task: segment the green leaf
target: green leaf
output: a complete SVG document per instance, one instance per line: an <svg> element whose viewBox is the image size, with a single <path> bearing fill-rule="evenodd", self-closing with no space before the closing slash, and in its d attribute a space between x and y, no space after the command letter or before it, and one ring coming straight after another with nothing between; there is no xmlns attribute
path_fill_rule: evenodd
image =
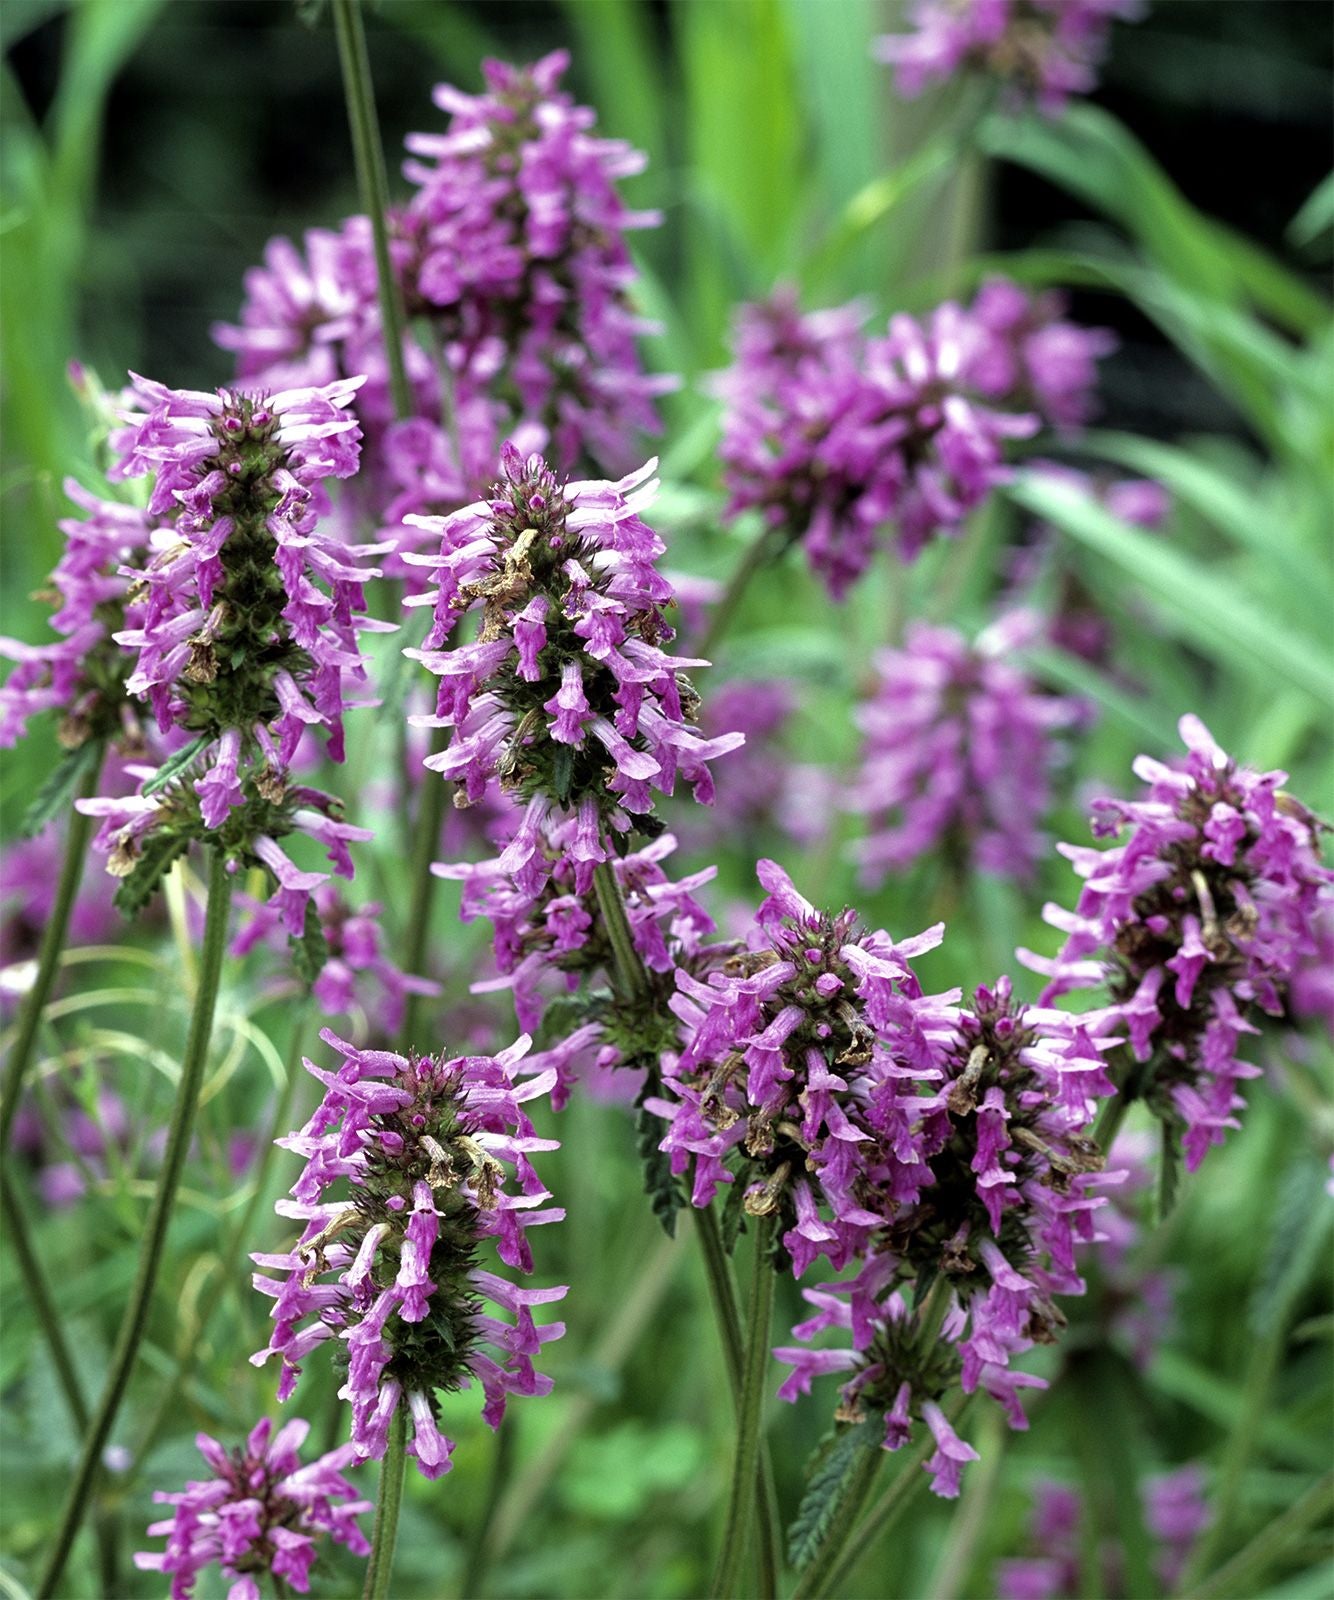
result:
<svg viewBox="0 0 1334 1600"><path fill-rule="evenodd" d="M39 789L22 817L21 830L26 837L34 837L59 812L65 810L76 792L101 762L104 747L99 740L89 740L75 749L65 753Z"/></svg>
<svg viewBox="0 0 1334 1600"><path fill-rule="evenodd" d="M1287 231L1288 237L1292 243L1300 248L1306 248L1312 245L1323 235L1334 231L1334 173L1330 173L1317 187L1308 198L1290 224Z"/></svg>
<svg viewBox="0 0 1334 1600"><path fill-rule="evenodd" d="M637 1107L635 1128L637 1149L644 1169L645 1191L650 1199L652 1210L669 1237L675 1237L675 1214L687 1204L681 1181L672 1171L670 1157L658 1148L663 1136L663 1121L641 1103Z"/></svg>
<svg viewBox="0 0 1334 1600"><path fill-rule="evenodd" d="M796 1515L788 1531L788 1562L795 1569L804 1569L816 1556L866 1454L881 1448L882 1434L875 1421L870 1419L839 1431L831 1445L823 1446L813 1455L808 1474L808 1483Z"/></svg>
<svg viewBox="0 0 1334 1600"><path fill-rule="evenodd" d="M1206 571L1157 538L1120 520L1073 488L1037 473L1021 475L1008 490L1010 497L1030 512L1050 522L1121 569L1131 582L1154 596L1164 622L1223 668L1237 670L1239 654L1324 704L1334 703L1334 664L1323 647L1294 631L1289 620L1274 618L1245 591L1215 571Z"/></svg>
<svg viewBox="0 0 1334 1600"><path fill-rule="evenodd" d="M1179 1189L1182 1164L1181 1138L1182 1128L1176 1117L1169 1117L1160 1122L1160 1157L1158 1183L1156 1193L1156 1224L1161 1227L1170 1215L1175 1205Z"/></svg>
<svg viewBox="0 0 1334 1600"><path fill-rule="evenodd" d="M1328 1233L1334 1222L1334 1211L1323 1192L1327 1173L1317 1161L1302 1161L1286 1173L1269 1231L1269 1249L1261 1262L1247 1318L1257 1340L1270 1336L1286 1322L1317 1265L1325 1259Z"/></svg>
<svg viewBox="0 0 1334 1600"><path fill-rule="evenodd" d="M159 792L187 769L199 754L211 741L211 736L204 733L163 762L154 776L143 784L141 792L146 796Z"/></svg>
<svg viewBox="0 0 1334 1600"><path fill-rule="evenodd" d="M187 851L189 839L178 834L160 834L149 836L133 869L121 882L114 896L114 907L128 920L132 920L145 908L176 859Z"/></svg>
<svg viewBox="0 0 1334 1600"><path fill-rule="evenodd" d="M744 1201L747 1184L739 1175L734 1182L727 1186L727 1194L720 1221L720 1233L724 1249L729 1256L733 1254L744 1225L745 1214Z"/></svg>

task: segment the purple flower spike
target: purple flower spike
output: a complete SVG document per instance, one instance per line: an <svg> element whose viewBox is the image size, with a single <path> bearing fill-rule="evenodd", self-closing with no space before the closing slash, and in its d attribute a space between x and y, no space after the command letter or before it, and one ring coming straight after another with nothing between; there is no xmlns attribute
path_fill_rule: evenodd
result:
<svg viewBox="0 0 1334 1600"><path fill-rule="evenodd" d="M850 806L868 816L867 836L854 847L867 885L873 886L925 856L942 850L950 860L971 860L975 868L1024 881L1031 878L1048 845L1040 826L1051 802L1051 778L1064 754L1055 734L1076 724L1086 713L1081 701L1040 693L1022 669L1006 658L1040 631L1040 621L1030 613L1013 613L984 632L972 647L958 632L918 622L910 625L903 650L883 650L875 656L876 687L855 715L864 735L862 763L851 789Z"/></svg>
<svg viewBox="0 0 1334 1600"><path fill-rule="evenodd" d="M1105 1203L1097 1187L1120 1181L1121 1174L1101 1174L1102 1156L1083 1134L1097 1101L1110 1092L1101 1054L1113 1044L1106 1016L1075 1017L1016 1004L1007 978L979 991L937 1053L943 1068L897 1107L897 1145L914 1149L921 1164L911 1192L900 1202L861 1188L879 1226L867 1230L874 1243L855 1278L803 1292L817 1313L792 1331L801 1344L774 1351L793 1370L779 1394L790 1401L808 1389L813 1377L837 1371L843 1378L839 1420L884 1419L884 1448L895 1451L910 1439L914 1418L926 1423L938 1446L926 1465L937 1495L957 1495L961 1466L976 1455L952 1433L940 1403L953 1390L984 1390L1005 1409L1011 1428L1026 1428L1021 1390L1044 1386L1043 1380L1013 1369L1012 1361L1036 1343L1053 1343L1065 1321L1053 1297L1084 1292L1075 1265L1075 1248L1096 1238L1093 1215ZM830 1327L846 1330L851 1348L811 1349L805 1344Z"/></svg>
<svg viewBox="0 0 1334 1600"><path fill-rule="evenodd" d="M1062 846L1085 885L1074 913L1048 904L1045 919L1068 937L1055 960L1020 951L1024 964L1050 978L1043 1003L1066 993L1106 985L1136 1064L1124 1092L1141 1099L1180 1132L1191 1172L1237 1122L1240 1083L1261 1070L1239 1056L1242 1038L1255 1032L1254 1012L1283 1015L1289 986L1319 949L1321 920L1334 900L1334 873L1317 858L1321 823L1283 788L1287 774L1241 768L1220 748L1198 718L1186 715L1178 726L1189 756L1176 768L1141 756L1134 770L1148 788L1139 801L1098 801L1093 819L1096 834L1127 834L1124 842L1106 849Z"/></svg>
<svg viewBox="0 0 1334 1600"><path fill-rule="evenodd" d="M1079 429L1092 415L1097 378L1096 362L1116 349L1116 338L1106 329L1085 328L1063 319L1065 298L1057 293L1032 295L1006 278L993 278L984 282L970 308L970 317L981 336L974 341L965 362L968 384L990 401L1038 412L1046 422L1063 430Z"/></svg>
<svg viewBox="0 0 1334 1600"><path fill-rule="evenodd" d="M916 0L909 13L915 32L881 37L874 48L878 59L895 66L897 89L911 99L929 85L949 79L964 69L979 72L1005 83L1016 100L1032 99L1047 116L1056 115L1072 95L1088 95L1096 85L1096 70L1105 53L1112 20L1136 20L1143 12L1142 0Z"/></svg>
<svg viewBox="0 0 1334 1600"><path fill-rule="evenodd" d="M171 1575L170 1600L189 1600L201 1572L215 1564L231 1582L227 1600L262 1600L261 1580L268 1576L306 1594L319 1536L325 1534L360 1556L371 1550L355 1519L373 1504L355 1498L357 1491L342 1474L355 1458L354 1446L347 1444L303 1466L298 1455L311 1427L305 1420L292 1419L271 1438L272 1423L265 1418L251 1431L245 1445L229 1452L207 1434L197 1434L196 1442L214 1477L190 1482L181 1493L154 1492L155 1501L175 1508L171 1516L148 1527L149 1536L167 1536L165 1552L138 1552L133 1559L138 1570Z"/></svg>
<svg viewBox="0 0 1334 1600"><path fill-rule="evenodd" d="M533 1265L525 1230L563 1217L563 1211L542 1205L549 1197L528 1158L557 1144L536 1136L524 1106L550 1092L558 1072L542 1055L528 1057L522 1081L514 1073L530 1047L526 1037L496 1057L422 1058L354 1048L326 1029L320 1036L344 1057L336 1073L305 1063L327 1093L305 1128L277 1142L305 1159L306 1167L278 1211L305 1224L301 1239L289 1253L256 1255L255 1287L275 1302L270 1343L251 1360L258 1366L275 1353L283 1359L279 1398L290 1395L307 1354L331 1338L343 1342L348 1368L340 1395L352 1404L352 1445L359 1460L384 1455L391 1416L402 1402L409 1406L413 1428L409 1452L428 1479L448 1472L453 1444L438 1431L436 1394L480 1383L484 1395L483 1420L498 1427L509 1395L549 1393L551 1381L534 1370L532 1356L563 1332L563 1324L535 1325L531 1308L563 1298L566 1288L523 1289L478 1263L478 1251L488 1239L505 1265L527 1273ZM482 1311L487 1300L513 1321ZM343 1198L326 1197L336 1185Z"/></svg>
<svg viewBox="0 0 1334 1600"><path fill-rule="evenodd" d="M686 1027L686 1042L665 1083L675 1098L647 1102L671 1124L661 1145L678 1173L693 1169L692 1200L698 1206L710 1205L720 1184L736 1184L746 1214L777 1216L783 1249L798 1277L822 1254L839 1269L861 1251L892 1207L912 1200L929 1174L910 1111L920 1085L939 1082L954 1023L953 996L924 997L909 959L934 947L943 935L940 926L896 945L885 933L862 930L850 909L831 917L805 902L776 863L762 860L757 872L769 895L758 910L749 945L702 982L685 969L678 971L674 1010Z"/></svg>
<svg viewBox="0 0 1334 1600"><path fill-rule="evenodd" d="M434 623L423 650L408 650L441 680L433 725L455 729L450 748L425 764L458 785L458 803L475 804L496 781L526 804L523 819L502 860L524 890L535 891L547 869L538 845L547 814L573 812L584 821L577 840L587 872L608 854L601 826L627 832L631 815L649 811L654 790L669 795L680 778L704 804L713 798L709 761L744 742L739 732L705 740L691 723L698 700L682 669L707 664L670 657L661 647L674 636L662 613L674 593L656 568L665 546L639 516L656 491L652 462L621 481L561 484L541 457L524 458L507 445L503 459L506 476L492 498L430 525L442 540L438 558L410 558L433 567L438 588L421 599L434 604ZM483 622L476 643L448 648L448 637L462 615L480 608Z"/></svg>
<svg viewBox="0 0 1334 1600"><path fill-rule="evenodd" d="M835 599L841 599L871 561L881 528L892 527L900 558L910 562L933 536L956 534L965 517L1009 476L1002 455L1006 439L1030 436L1040 425L1034 414L1000 412L980 403L968 385L968 364L984 333L970 315L951 303L938 307L924 323L902 314L892 317L885 336L867 340L858 333L858 307L800 316L792 296L779 294L769 304L744 308L738 320L734 365L715 382L725 407L721 453L731 515L757 507L770 527L804 546L808 560Z"/></svg>
<svg viewBox="0 0 1334 1600"><path fill-rule="evenodd" d="M137 724L131 714L126 686L127 662L111 636L125 624L132 580L147 558L153 527L151 519L138 508L97 499L71 478L64 485L66 496L88 515L60 521L67 543L44 596L57 605L51 621L60 638L40 646L0 637L0 656L17 663L0 692L0 748L12 748L26 732L28 719L51 709L61 714L56 736L65 749L77 749L91 739L123 738L131 745L141 742Z"/></svg>

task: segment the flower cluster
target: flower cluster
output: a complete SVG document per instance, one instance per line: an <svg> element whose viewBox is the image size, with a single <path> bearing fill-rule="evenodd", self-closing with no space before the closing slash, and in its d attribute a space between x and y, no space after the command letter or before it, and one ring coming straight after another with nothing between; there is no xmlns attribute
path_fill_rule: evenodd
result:
<svg viewBox="0 0 1334 1600"><path fill-rule="evenodd" d="M1088 421L1093 408L1097 382L1097 362L1116 349L1116 339L1108 330L1081 326L1066 319L1066 297L1054 291L1032 295L1007 278L990 278L983 283L968 312L980 336L973 339L965 365L967 384L986 399L1039 414L1046 423L1062 430L1077 429Z"/></svg>
<svg viewBox="0 0 1334 1600"><path fill-rule="evenodd" d="M1093 1212L1104 1202L1096 1191L1103 1159L1084 1133L1097 1100L1112 1090L1103 1067L1107 1018L1076 1018L1015 1003L1008 980L1002 979L959 1013L952 1039L935 1053L943 1067L901 1111L901 1144L913 1146L920 1167L909 1195L878 1207L867 1234L873 1244L855 1278L803 1293L817 1313L793 1331L804 1342L831 1327L848 1330L851 1348L786 1347L774 1353L794 1368L779 1394L793 1400L821 1373L845 1373L840 1414L845 1422L883 1417L885 1449L896 1450L907 1441L914 1416L928 1424L938 1447L926 1464L936 1494L956 1495L961 1465L976 1454L955 1436L940 1403L956 1384L968 1394L980 1387L1005 1407L1012 1428L1027 1427L1019 1393L1044 1381L1011 1368L1012 1360L1035 1344L1052 1342L1065 1322L1053 1299L1084 1290L1074 1262L1076 1245L1094 1238Z"/></svg>
<svg viewBox="0 0 1334 1600"><path fill-rule="evenodd" d="M146 561L153 525L150 518L138 508L96 498L71 478L63 485L68 498L88 515L59 522L67 544L42 596L57 605L50 622L60 637L48 644L34 645L0 637L0 655L17 663L0 692L0 748L12 748L26 732L29 718L49 710L59 711L58 741L64 749L79 749L91 740L124 739L132 748L142 742L126 688L127 664L113 637L125 625L133 572Z"/></svg>
<svg viewBox="0 0 1334 1600"><path fill-rule="evenodd" d="M994 1578L999 1600L1056 1600L1083 1592L1084 1564L1088 1547L1084 1534L1085 1511L1080 1491L1061 1483L1042 1481L1036 1485L1028 1535L1032 1554L999 1562ZM1145 1525L1155 1545L1154 1569L1166 1593L1176 1589L1194 1544L1212 1519L1203 1495L1203 1475L1198 1465L1188 1464L1174 1471L1149 1478L1141 1487ZM1104 1593L1126 1592L1123 1550L1105 1541L1097 1546L1097 1587Z"/></svg>
<svg viewBox="0 0 1334 1600"><path fill-rule="evenodd" d="M214 1477L189 1482L181 1493L155 1492L154 1501L175 1508L169 1517L148 1527L150 1537L166 1536L167 1546L163 1553L137 1552L134 1559L137 1569L171 1576L171 1600L189 1600L201 1572L215 1564L232 1581L227 1600L261 1600L261 1580L267 1576L304 1594L310 1591L309 1575L316 1558L316 1540L324 1534L361 1556L371 1550L358 1525L357 1515L372 1509L342 1474L355 1458L352 1445L345 1445L303 1466L299 1452L311 1428L308 1422L294 1418L271 1437L272 1423L264 1418L253 1428L244 1445L229 1452L207 1434L198 1434L195 1441Z"/></svg>
<svg viewBox="0 0 1334 1600"><path fill-rule="evenodd" d="M880 529L892 525L901 559L911 560L935 534L956 534L965 517L1009 476L1003 455L1006 440L1031 436L1041 424L1033 406L1063 418L1082 412L1096 344L1076 327L1053 321L1053 307L1033 302L1012 285L994 283L984 294L986 317L947 302L922 321L896 314L882 337L862 337L858 306L801 316L790 293L739 313L733 365L714 382L725 407L721 452L731 515L757 507L774 534L803 543L809 563L835 598L842 598L871 561ZM1018 298L1019 308L995 309L1008 294Z"/></svg>
<svg viewBox="0 0 1334 1600"><path fill-rule="evenodd" d="M409 1449L424 1477L435 1478L449 1470L453 1444L438 1430L436 1394L481 1383L484 1421L498 1427L508 1395L548 1393L551 1381L534 1371L531 1358L564 1327L534 1325L531 1307L562 1298L565 1288L523 1289L478 1263L478 1248L491 1239L502 1262L524 1272L533 1270L526 1229L560 1219L528 1158L556 1144L535 1136L524 1105L550 1092L557 1073L540 1055L528 1060L529 1077L517 1082L514 1071L529 1049L527 1037L495 1057L430 1058L356 1049L326 1029L320 1036L344 1057L336 1073L305 1063L327 1092L304 1129L277 1142L305 1159L305 1168L278 1211L305 1224L299 1242L287 1253L256 1255L255 1287L275 1301L270 1342L252 1361L281 1356L280 1400L291 1394L305 1357L326 1340L339 1340L347 1367L341 1394L351 1404L353 1445L359 1459L383 1456L393 1413L406 1402L414 1429ZM513 1324L481 1309L487 1300L514 1318ZM506 1187L508 1165L517 1176L517 1193ZM343 1198L327 1198L327 1190L345 1185Z"/></svg>
<svg viewBox="0 0 1334 1600"><path fill-rule="evenodd" d="M429 327L438 361L410 337L403 346L415 414L396 428L380 331L371 230L365 216L306 234L304 254L285 238L271 241L263 265L248 272L240 325L215 328L217 342L237 352L241 379L276 386L328 383L356 372L368 375L357 406L372 443L376 479L384 468L397 502L385 521L413 542L403 514L441 512L473 498L507 436L572 464L585 456L615 471L628 467L639 431L658 431L655 398L673 383L643 373L635 339L649 328L629 305L635 273L624 238L630 230L657 225L657 214L628 209L617 185L642 170L646 159L625 143L594 136L595 115L558 88L569 57L556 51L526 69L488 60L480 96L440 84L433 99L451 119L445 132L411 134L406 172L416 192L388 216L393 264L408 315Z"/></svg>
<svg viewBox="0 0 1334 1600"><path fill-rule="evenodd" d="M1143 10L1141 0L916 0L910 12L914 33L881 37L876 46L877 57L895 67L898 92L913 98L930 84L950 79L963 70L974 70L1003 82L1018 99L1033 99L1047 116L1058 113L1072 95L1088 95L1096 85L1096 70L1105 53L1112 20L1135 20Z"/></svg>
<svg viewBox="0 0 1334 1600"><path fill-rule="evenodd" d="M1049 904L1043 915L1068 938L1055 960L1020 951L1024 964L1050 978L1044 999L1106 985L1137 1064L1121 1092L1145 1100L1156 1115L1183 1133L1188 1168L1193 1171L1236 1121L1239 1082L1260 1072L1238 1054L1243 1036L1257 1031L1248 1014L1254 1009L1281 1016L1289 983L1316 952L1320 908L1330 903L1334 873L1320 864L1317 852L1321 823L1283 788L1287 775L1238 767L1194 715L1178 724L1189 755L1178 768L1141 756L1134 769L1148 789L1139 801L1102 800L1095 808L1094 832L1105 837L1128 832L1124 842L1106 849L1061 846L1085 884L1074 913Z"/></svg>
<svg viewBox="0 0 1334 1600"><path fill-rule="evenodd" d="M435 610L424 650L407 652L441 679L433 726L454 728L451 746L425 764L459 785L459 801L474 804L497 782L527 807L500 861L524 893L535 893L550 870L543 825L553 813L573 812L577 823L567 841L578 893L586 892L595 863L608 859L607 828L623 833L652 806L652 791L671 794L680 777L705 804L713 797L708 761L743 742L740 733L705 741L690 724L698 701L683 668L707 664L673 658L661 648L674 636L662 613L673 591L656 567L665 546L638 515L656 492L652 463L621 481L561 484L541 457L523 458L509 445L502 456L506 477L492 497L433 525L441 540L439 557L427 558L439 587L420 598ZM448 649L448 637L461 617L476 608L483 614L477 642Z"/></svg>
<svg viewBox="0 0 1334 1600"><path fill-rule="evenodd" d="M875 686L855 714L864 736L860 768L850 790L849 806L867 817L867 836L854 846L866 882L870 885L935 852L959 870L966 866L1024 880L1031 878L1047 846L1040 824L1051 802L1051 778L1064 753L1054 735L1077 724L1086 713L1080 701L1039 692L1023 670L1006 657L1035 633L1040 623L1031 613L1013 613L985 630L972 646L957 631L920 622L909 624L903 649L884 649L874 657Z"/></svg>
<svg viewBox="0 0 1334 1600"><path fill-rule="evenodd" d="M925 996L908 962L941 942L942 927L896 944L885 932L859 929L854 912L824 915L798 894L781 867L763 860L757 870L766 892L748 949L736 953L703 981L681 969L674 1009L686 1028L686 1042L666 1084L675 1098L648 1103L670 1123L661 1145L679 1174L693 1168L692 1201L709 1206L720 1184L735 1184L746 1214L775 1217L783 1249L798 1277L818 1255L840 1268L865 1247L889 1208L911 1202L930 1173L914 1134L910 1109L920 1083L934 1083L943 1073L942 1047L953 1034L953 995Z"/></svg>

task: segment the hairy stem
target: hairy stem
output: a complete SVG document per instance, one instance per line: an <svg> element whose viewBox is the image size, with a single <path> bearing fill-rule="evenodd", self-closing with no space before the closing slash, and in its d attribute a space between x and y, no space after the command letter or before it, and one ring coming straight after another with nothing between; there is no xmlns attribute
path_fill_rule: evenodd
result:
<svg viewBox="0 0 1334 1600"><path fill-rule="evenodd" d="M93 819L71 808L64 852L54 903L42 937L36 974L19 1016L18 1031L0 1093L0 1158L7 1149L11 1128L31 1061L44 1007L49 997L59 965L74 902L81 880ZM96 792L103 763L100 756L92 764L77 797L86 799Z"/></svg>
<svg viewBox="0 0 1334 1600"><path fill-rule="evenodd" d="M139 1353L162 1260L173 1208L193 1133L196 1110L207 1061L225 948L232 887L222 849L210 851L206 922L196 992L182 1068L155 1193L145 1228L136 1275L112 1356L109 1375L96 1412L84 1437L81 1454L72 1478L51 1553L38 1592L38 1600L50 1600L56 1593L77 1533L88 1508L101 1463L102 1452L115 1421Z"/></svg>
<svg viewBox="0 0 1334 1600"><path fill-rule="evenodd" d="M646 970L635 946L622 893L612 862L600 862L594 867L593 881L602 921L612 949L614 985L623 1001L643 1000L650 988Z"/></svg>
<svg viewBox="0 0 1334 1600"><path fill-rule="evenodd" d="M693 1210L701 1245L712 1307L720 1336L734 1398L739 1408L742 1384L744 1346L732 1275L713 1210L707 1207ZM766 1443L761 1445L761 1475L756 1487L755 1509L759 1571L758 1593L761 1600L770 1600L777 1592L779 1569L779 1517L771 1460Z"/></svg>
<svg viewBox="0 0 1334 1600"><path fill-rule="evenodd" d="M400 287L393 273L387 229L388 186L359 0L332 0L332 9L362 206L370 219L375 255L379 306L390 385L396 416L401 420L413 415L414 403L404 361L404 336L405 320Z"/></svg>
<svg viewBox="0 0 1334 1600"><path fill-rule="evenodd" d="M81 1435L88 1427L88 1414L81 1384L63 1332L53 1297L29 1232L26 1217L6 1171L0 1174L0 1194L7 1237L14 1249L25 1288L47 1348L57 1380L71 1417Z"/></svg>
<svg viewBox="0 0 1334 1600"><path fill-rule="evenodd" d="M405 1476L407 1401L403 1394L391 1420L386 1453L382 1459L370 1554L363 1593L363 1600L388 1600Z"/></svg>
<svg viewBox="0 0 1334 1600"><path fill-rule="evenodd" d="M428 768L422 777L410 863L410 904L404 944L403 970L411 976L422 976L430 930L432 908L437 880L431 868L437 852L444 817L448 784ZM399 1051L408 1051L417 1039L418 1020L422 996L410 991L406 997L398 1042ZM432 753L438 753L446 747L449 730L437 729L432 742Z"/></svg>
<svg viewBox="0 0 1334 1600"><path fill-rule="evenodd" d="M756 1488L760 1481L760 1459L766 1375L770 1352L770 1331L775 1275L769 1249L774 1225L771 1214L754 1219L754 1252L745 1345L738 1402L737 1439L729 1501L719 1554L710 1593L722 1600L736 1595L756 1500Z"/></svg>

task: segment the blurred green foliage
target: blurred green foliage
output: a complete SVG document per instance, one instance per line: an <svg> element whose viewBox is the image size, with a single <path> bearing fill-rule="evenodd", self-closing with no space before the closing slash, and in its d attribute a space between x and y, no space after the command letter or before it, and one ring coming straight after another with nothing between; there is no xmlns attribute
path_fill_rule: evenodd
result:
<svg viewBox="0 0 1334 1600"><path fill-rule="evenodd" d="M663 323L651 360L687 380L668 406L661 519L675 571L724 575L742 540L719 532L714 410L696 380L722 360L731 306L791 278L815 305L861 293L881 313L966 291L989 271L1073 287L1145 320L1222 407L1226 432L1187 420L1172 438L1140 438L1117 418L1079 443L1080 460L1161 479L1176 503L1169 535L1150 535L1029 476L981 517L965 543L928 552L911 571L879 566L839 611L792 561L755 586L719 659L722 675L783 672L802 681L801 758L846 765L855 743L847 712L873 651L909 615L981 625L1000 588L1001 554L1026 516L1060 529L1060 552L1117 625L1122 657L1108 673L1046 651L1033 663L1049 683L1089 695L1104 713L1079 750L1055 831L1082 842L1087 793L1125 789L1136 752L1169 753L1177 715L1194 709L1243 760L1290 769L1295 793L1334 810L1331 516L1334 328L1310 267L1328 259L1334 195L1327 181L1295 213L1280 257L1193 206L1151 151L1097 104L1075 107L1057 124L987 112L966 94L902 107L867 48L888 17L875 0L568 0L557 8L386 1L370 20L389 150L408 127L436 125L425 89L437 75L472 86L481 53L528 55L566 40L602 126L651 152L632 200L664 209L664 229L641 236L643 306ZM97 363L108 385L147 351L174 356L168 381L204 385L226 374L205 328L239 303L241 270L273 231L329 223L356 204L344 133L336 124L286 132L293 163L280 212L256 178L293 96L337 93L328 26L273 5L245 82L220 82L209 31L238 24L221 3L9 0L0 15L6 48L41 50L51 94L37 112L9 64L0 83L3 630L34 638L42 622L26 597L55 559L62 476L98 481L97 436L64 377L72 355ZM1194 1458L1205 1461L1227 1516L1214 1555L1241 1551L1329 1465L1329 1201L1321 1184L1334 1133L1328 1042L1273 1034L1243 1131L1211 1157L1144 1255L1179 1274L1176 1330L1144 1372L1109 1342L1096 1297L1071 1309L1072 1340L1045 1364L1056 1382L1022 1438L988 1432L983 1508L922 1502L885 1547L868 1551L849 1592L898 1597L989 1596L994 1559L1020 1549L1033 1481L1087 1478L1134 1571L1147 1570L1135 1495L1101 1491ZM513 1408L486 1592L510 1597L684 1597L701 1592L729 1467L731 1404L691 1238L667 1247L643 1203L625 1113L575 1097L545 1171L570 1220L541 1239L540 1281L569 1281L568 1337L550 1348L553 1397ZM113 1476L107 1502L120 1515L123 1574L151 1516L149 1494L196 1474L195 1428L235 1436L271 1401L273 1378L243 1360L261 1341L265 1306L242 1285L197 1321L246 1193L227 1165L228 1133L262 1123L291 1026L261 957L229 975L214 1070L146 1359L116 1437L133 1449L180 1351L195 1350L192 1378L143 1470ZM143 1128L162 1122L184 1032L191 942L177 903L173 923L81 964L53 1011L44 1083L74 1059L96 1062ZM71 1431L8 1256L1 1368L6 1593L38 1552L72 1452ZM866 920L906 935L945 914L951 935L923 971L939 987L992 977L1020 943L1052 947L1038 913L1044 893L1068 902L1074 881L1058 857L1032 896L993 880L952 881L928 864L861 904ZM87 1389L95 1389L128 1283L146 1193L131 1152L76 1210L36 1217L43 1258L68 1312ZM409 1475L396 1593L456 1594L490 1497L496 1445L466 1395L446 1409L461 1439L452 1476L433 1487ZM721 862L717 906L753 904L755 854L781 852L811 896L835 904L854 894L837 824L830 844L797 861L774 839L732 841ZM993 249L997 163L1061 189L1083 216L1019 248ZM1251 1569L1239 1594L1308 1600L1330 1593L1324 1541L1310 1529ZM790 1516L830 1401L771 1408L778 1493ZM464 1002L482 942L442 896L433 927L453 1006ZM0 793L10 818L52 758L43 732L5 761ZM373 850L358 883L396 922L407 903L400 855ZM349 793L377 768L393 730L352 722ZM1328 70L1261 53L1252 67L1276 98ZM135 108L129 142L107 110L126 81L162 91ZM317 1594L352 1593L356 1565L338 1554L317 1570ZM314 1361L301 1400L321 1431L333 1389ZM103 1593L88 1540L69 1593ZM1129 46L1137 71L1176 73L1153 53L1147 37ZM789 1327L802 1303L782 1282L776 1326ZM393 826L366 803L358 819Z"/></svg>

